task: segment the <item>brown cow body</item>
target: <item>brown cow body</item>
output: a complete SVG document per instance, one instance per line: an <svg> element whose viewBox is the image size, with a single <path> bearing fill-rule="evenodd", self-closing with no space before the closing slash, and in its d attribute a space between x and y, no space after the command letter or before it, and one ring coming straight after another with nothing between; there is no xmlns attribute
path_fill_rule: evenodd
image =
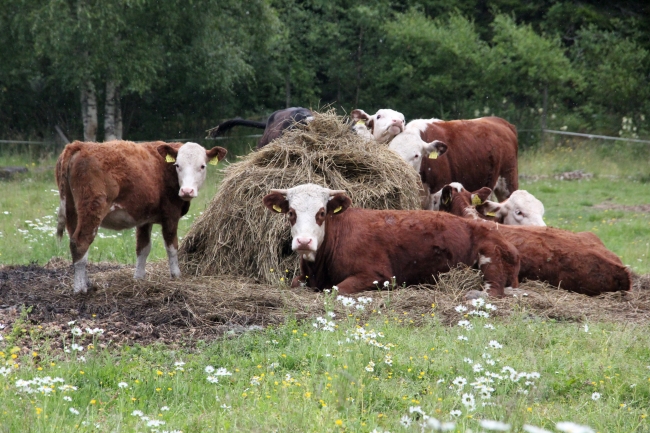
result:
<svg viewBox="0 0 650 433"><path fill-rule="evenodd" d="M65 226L69 234L72 258L75 265L75 292L86 291L88 281L85 272L88 248L93 241L100 226L108 229L121 230L136 227L138 261L135 278L143 278L146 259L150 249L150 237L153 224L161 224L163 236L169 257L171 274L174 278L180 275L177 262L176 252L178 247L177 230L179 219L188 212L191 198L196 196L203 180L196 184L198 175L192 176L193 188L183 188L180 182L182 170L205 169L205 164L212 158L224 158L226 149L216 147L207 152L196 143L169 143L159 142L137 144L126 141L114 141L106 143L89 143L77 142L67 145L57 161L56 178L61 200L57 233L60 239ZM185 145L184 156L192 148L196 161L197 167L190 166L178 168L181 158L179 152ZM173 164L165 160L166 154L179 160Z"/></svg>
<svg viewBox="0 0 650 433"><path fill-rule="evenodd" d="M340 292L348 294L377 288L377 284L386 281L409 285L434 281L434 277L461 263L471 266L478 264L484 275L487 293L493 296L503 296L506 286L518 287L518 252L497 233L492 233L489 227L446 214L425 211L375 210L348 208L350 201L346 195L338 193L328 201L322 201L308 208L296 198L293 191L303 187L302 195L314 197L318 193L306 188L319 186L307 184L282 192L273 192L265 197L264 202L269 209L288 214L292 225L293 249L300 253L302 275L295 278L292 285L296 286L301 283L322 290L336 285ZM316 216L312 227L307 227L307 223ZM313 242L318 245L315 250L308 248ZM314 235L313 229L322 231L320 235Z"/></svg>
<svg viewBox="0 0 650 433"><path fill-rule="evenodd" d="M588 232L575 233L570 231L547 227L525 226L513 226L487 222L481 223L494 232L498 232L519 251L520 261L519 280L525 279L543 281L566 290L593 296L601 293L630 290L632 282L630 273L618 256L608 250L602 242L595 234ZM472 196L484 197L490 195L484 189L471 193L466 190L459 191L454 188L444 187L443 198L446 192L451 193L450 200L441 209L466 218L476 220L482 217L471 204Z"/></svg>

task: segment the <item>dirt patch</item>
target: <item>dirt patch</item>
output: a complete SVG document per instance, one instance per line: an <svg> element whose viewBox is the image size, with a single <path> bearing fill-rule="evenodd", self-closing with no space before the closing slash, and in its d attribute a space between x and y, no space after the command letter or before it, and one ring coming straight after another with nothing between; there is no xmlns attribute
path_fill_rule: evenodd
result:
<svg viewBox="0 0 650 433"><path fill-rule="evenodd" d="M34 265L0 267L0 323L7 326L6 335L19 317L22 306L31 307L27 323L23 324L25 336L34 329L40 337L48 337L54 349L61 348L62 336L70 336L68 321L75 321L74 326L105 329L101 344L151 343L157 341L173 345L196 339L210 340L226 335L233 335L283 323L289 317L307 321L325 313L324 302L329 294L303 289L292 289L280 284L270 285L258 284L249 279L225 276L215 277L184 277L179 280L170 280L166 262L151 263L147 280L133 280L133 267L113 264L102 264L88 266L94 289L85 295L72 295L73 269L68 261L54 260L44 267ZM605 321L650 323L650 275L635 276L634 291L627 293L609 293L594 298L572 293L536 281L524 282L512 297L490 301L498 307L495 315L508 316L517 310L534 317L567 321ZM405 289L365 292L359 295L372 297L372 302L360 316L365 317L373 310L383 309L388 314L405 315L416 324L433 313L452 326L460 317L454 308L463 302L463 295L467 290L480 289L482 280L478 271L460 267L440 276L437 285L421 285ZM340 302L334 302L339 317L347 312Z"/></svg>
<svg viewBox="0 0 650 433"><path fill-rule="evenodd" d="M632 205L623 205L611 203L606 201L602 203L595 205L591 208L599 210L618 210L635 213L650 213L650 204Z"/></svg>

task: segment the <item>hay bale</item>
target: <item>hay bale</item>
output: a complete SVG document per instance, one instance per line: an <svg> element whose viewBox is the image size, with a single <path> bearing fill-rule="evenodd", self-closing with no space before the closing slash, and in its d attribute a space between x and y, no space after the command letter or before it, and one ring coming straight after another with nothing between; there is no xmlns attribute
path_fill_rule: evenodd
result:
<svg viewBox="0 0 650 433"><path fill-rule="evenodd" d="M185 273L207 276L228 274L253 278L263 283L274 284L283 276L290 277L298 266L298 258L290 249L290 228L285 218L270 213L262 204L262 199L272 188L283 189L306 183L314 183L333 189L346 190L354 206L372 209L420 209L419 189L421 182L419 176L400 158L385 146L362 138L351 132L343 118L330 111L326 113L314 113L315 119L307 125L301 125L258 151L253 152L225 168L222 184L206 210L195 222L181 243L179 257Z"/></svg>

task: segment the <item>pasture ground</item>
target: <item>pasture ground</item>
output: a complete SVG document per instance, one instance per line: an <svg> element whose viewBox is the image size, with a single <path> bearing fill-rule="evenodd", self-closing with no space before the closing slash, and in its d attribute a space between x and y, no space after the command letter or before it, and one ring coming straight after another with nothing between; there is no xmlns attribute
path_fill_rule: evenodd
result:
<svg viewBox="0 0 650 433"><path fill-rule="evenodd" d="M442 277L437 287L425 286L415 290L383 290L350 299L286 288L287 276L279 274L277 285L263 286L241 279L198 277L170 282L161 237L155 236L146 282L132 281L135 243L132 232L101 231L90 256L94 293L80 297L71 297L67 239L59 246L53 238L57 200L52 171L53 157L31 162L20 155L0 158L0 165L31 165L30 173L1 183L0 214L0 314L0 431L362 431L419 431L425 415L456 423L455 431L481 431L481 420L508 421L519 432L526 423L554 431L556 423L564 420L587 425L600 432L650 431L647 417L650 398L650 277L637 277L634 293L588 298L532 282L524 284L518 297L491 302L493 307L460 305L461 292L478 284L477 273L461 269ZM649 274L650 216L642 205L650 203L648 156L641 147L570 145L521 154L522 186L545 202L547 224L573 230L592 230L638 274ZM219 177L214 167L198 200L180 224L183 234L217 189ZM592 173L593 177L570 181L555 179L563 173L577 170Z"/></svg>

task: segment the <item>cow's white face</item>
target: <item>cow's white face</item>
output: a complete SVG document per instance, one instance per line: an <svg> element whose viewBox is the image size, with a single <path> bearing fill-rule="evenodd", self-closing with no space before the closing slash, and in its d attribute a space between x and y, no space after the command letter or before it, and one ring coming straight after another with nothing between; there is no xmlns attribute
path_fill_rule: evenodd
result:
<svg viewBox="0 0 650 433"><path fill-rule="evenodd" d="M211 163L215 164L227 154L226 149L217 146L208 151L197 143L187 142L177 149L169 145L163 145L159 146L159 151L166 159L167 163L173 163L177 173L180 187L179 192L179 197L185 201L189 201L198 196L198 192L205 180L207 171L207 164Z"/></svg>
<svg viewBox="0 0 650 433"><path fill-rule="evenodd" d="M371 136L378 142L389 142L397 135L403 132L406 124L404 114L391 109L379 109L376 114L371 116L359 109L356 109L351 112L352 119L356 122L364 122ZM366 136L366 132L356 126L352 129L361 135Z"/></svg>
<svg viewBox="0 0 650 433"><path fill-rule="evenodd" d="M429 210L440 211L440 202L442 194L443 188L437 192L431 195L430 205ZM464 188L462 184L457 182L453 182L448 185L458 192L462 192Z"/></svg>
<svg viewBox="0 0 650 433"><path fill-rule="evenodd" d="M325 236L326 216L334 214L339 214L349 207L350 199L345 195L345 191L328 189L314 184L304 184L285 190L272 190L263 200L266 207L272 211L279 213L286 213L291 224L292 242L292 250L296 251L304 258L309 261L314 261L317 250L321 246Z"/></svg>
<svg viewBox="0 0 650 433"><path fill-rule="evenodd" d="M389 149L394 151L406 162L410 165L418 172L420 171L423 158L436 158L441 155L447 150L447 145L435 139L432 143L428 143L422 140L419 130L408 130L396 136L389 145Z"/></svg>
<svg viewBox="0 0 650 433"><path fill-rule="evenodd" d="M489 212L494 212L498 220L507 225L534 226L546 226L543 220L544 211L544 207L541 201L536 198L531 194L524 190L518 190L513 192L507 200L501 203L486 201L485 209Z"/></svg>

